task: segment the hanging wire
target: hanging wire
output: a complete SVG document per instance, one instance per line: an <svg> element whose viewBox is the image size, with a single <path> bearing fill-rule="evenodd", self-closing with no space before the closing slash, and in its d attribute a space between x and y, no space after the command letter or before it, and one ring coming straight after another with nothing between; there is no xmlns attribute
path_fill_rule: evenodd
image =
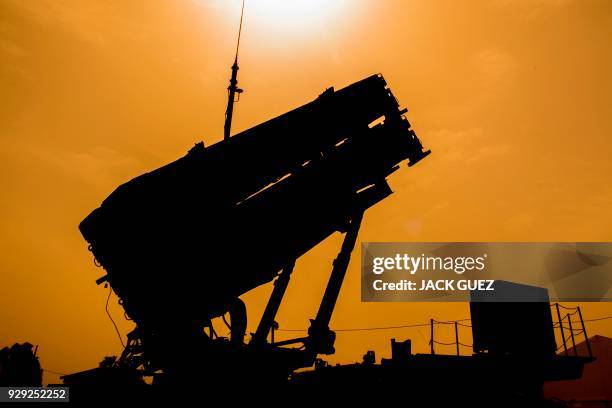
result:
<svg viewBox="0 0 612 408"><path fill-rule="evenodd" d="M105 310L114 327L120 342L125 349L125 345L120 332L117 325L116 324L109 311L109 302L111 295L113 292L112 286L108 285L109 289L109 294L108 294L105 306Z"/></svg>
<svg viewBox="0 0 612 408"><path fill-rule="evenodd" d="M572 316L578 314L578 310L574 310L576 311L570 313L566 313L563 317L565 318L569 316Z"/></svg>
<svg viewBox="0 0 612 408"><path fill-rule="evenodd" d="M371 331L399 329L410 328L427 327L431 325L431 323L422 323L391 326L369 327L354 328L332 329L336 332L348 332ZM461 322L470 321L471 319L467 318L454 321L448 321L440 322L434 320L434 325L449 324L453 324L457 321L458 326L467 327L473 327L470 325ZM588 319L584 319L585 324L586 323L594 322L612 319L612 316L604 316L598 318ZM276 331L293 332L307 332L309 329L286 329L280 328ZM558 322L553 324L553 327L559 327ZM564 324L563 329L570 330ZM581 322L572 320L572 323L579 323ZM578 328L573 331L583 330Z"/></svg>
<svg viewBox="0 0 612 408"><path fill-rule="evenodd" d="M565 348L565 345L566 347L568 342L571 338L571 336L568 336L562 343L560 346L558 346L556 350L558 351L562 348Z"/></svg>
<svg viewBox="0 0 612 408"><path fill-rule="evenodd" d="M411 324L394 326L368 327L358 328L332 329L336 332L348 332L369 331L388 330L393 329L414 328L423 327L427 327L431 325L431 323L419 323L415 324ZM309 329L282 329L280 328L276 331L295 332L307 332ZM434 325L443 324L454 324L455 321L446 321L442 322L434 321ZM471 319L462 319L456 321L460 325L466 327L472 327L470 325L463 324L459 322L468 321Z"/></svg>
<svg viewBox="0 0 612 408"><path fill-rule="evenodd" d="M436 344L446 346L452 346L457 344L457 343L453 341L454 342L447 342L449 343L444 342L440 342L435 340L433 340L433 343Z"/></svg>
<svg viewBox="0 0 612 408"><path fill-rule="evenodd" d="M60 376L64 376L68 375L68 374L51 370L47 369L42 369L43 372L52 374Z"/></svg>
<svg viewBox="0 0 612 408"><path fill-rule="evenodd" d="M465 319L450 321L438 321L434 319L433 321L435 324L448 325L452 325L457 324L458 326L467 327L471 328L472 326L469 324L461 323L465 321L469 321L472 319L467 318Z"/></svg>
<svg viewBox="0 0 612 408"><path fill-rule="evenodd" d="M557 304L560 308L568 310L576 310L579 308L577 307L572 307L564 306L558 303L557 303L549 305L552 307L553 306L557 306Z"/></svg>

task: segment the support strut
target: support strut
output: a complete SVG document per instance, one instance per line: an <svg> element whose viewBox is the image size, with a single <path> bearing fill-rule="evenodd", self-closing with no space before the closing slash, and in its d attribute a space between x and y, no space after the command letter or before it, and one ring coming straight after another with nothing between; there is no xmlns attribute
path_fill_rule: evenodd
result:
<svg viewBox="0 0 612 408"><path fill-rule="evenodd" d="M274 288L266 306L255 334L253 335L250 343L255 345L264 344L274 323L275 318L289 283L290 277L295 265L295 260L292 260L285 266L274 283Z"/></svg>
<svg viewBox="0 0 612 408"><path fill-rule="evenodd" d="M333 263L333 268L323 297L317 314L315 319L311 321L311 326L308 331L309 337L308 348L312 353L321 354L334 354L335 333L329 329L329 325L347 270L350 261L350 257L355 245L363 216L363 211L357 211L353 217L348 228L340 251Z"/></svg>

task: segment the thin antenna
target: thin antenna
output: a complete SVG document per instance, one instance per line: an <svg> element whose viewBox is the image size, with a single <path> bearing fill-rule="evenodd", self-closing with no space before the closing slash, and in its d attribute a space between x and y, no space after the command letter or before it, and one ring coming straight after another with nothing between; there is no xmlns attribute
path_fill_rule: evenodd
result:
<svg viewBox="0 0 612 408"><path fill-rule="evenodd" d="M244 14L245 0L242 1L241 14L239 26L238 36L236 50L235 57L235 61L239 60L238 59L238 55L241 37L242 28L243 24L243 18Z"/></svg>
<svg viewBox="0 0 612 408"><path fill-rule="evenodd" d="M238 63L238 56L242 29L245 4L245 0L242 0L242 4L239 28L234 62L231 68L232 73L228 90L228 100L225 117L224 130L224 140L228 141L230 137L233 113L234 105L233 104L239 100L240 94L244 91L237 87L238 83L237 76L239 68ZM238 94L238 100L236 98L236 94Z"/></svg>

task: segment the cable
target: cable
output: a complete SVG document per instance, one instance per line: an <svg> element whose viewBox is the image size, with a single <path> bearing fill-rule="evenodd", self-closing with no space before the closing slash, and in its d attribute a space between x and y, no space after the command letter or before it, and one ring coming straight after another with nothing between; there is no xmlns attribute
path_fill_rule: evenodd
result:
<svg viewBox="0 0 612 408"><path fill-rule="evenodd" d="M436 344L440 345L449 346L456 345L456 342L448 342L450 343L441 342L434 340L433 339L433 343Z"/></svg>
<svg viewBox="0 0 612 408"><path fill-rule="evenodd" d="M570 329L567 325L564 325L563 328L564 331L569 331L573 332L574 333L581 332L584 330L581 328L572 327L570 331ZM553 328L559 328L559 327L558 323L557 325L553 325Z"/></svg>
<svg viewBox="0 0 612 408"><path fill-rule="evenodd" d="M431 325L431 323L423 323L419 324L413 324L393 326L370 327L338 329L332 329L336 332L347 332L370 331L398 329L409 328L426 327ZM454 321L446 321L442 322L434 320L434 325L447 324L454 324L456 321L459 326L466 327L471 327L473 326L460 322L469 321L472 319L467 318ZM604 316L604 317L589 319L584 319L583 322L586 323L594 322L612 319L612 316ZM309 329L284 329L280 328L276 331L293 332L307 332ZM552 327L559 327L558 321ZM580 323L580 321L572 321L572 323ZM570 329L564 325L564 329ZM577 328L574 331L582 330Z"/></svg>
<svg viewBox="0 0 612 408"><path fill-rule="evenodd" d="M113 325L118 336L120 342L123 348L126 347L123 340L119 330L116 324L109 311L108 307L110 298L113 291L111 286L107 284L109 288L109 293L106 301L105 308L106 313L111 321ZM98 261L94 255L94 264L97 268L102 266ZM133 319L128 318L126 312L124 312L124 316L128 321ZM90 244L87 248L92 252L92 247ZM53 372L48 370L46 371ZM64 375L66 374L61 374Z"/></svg>
<svg viewBox="0 0 612 408"><path fill-rule="evenodd" d="M358 328L336 329L332 329L336 332L346 332L369 331L385 330L394 329L411 328L422 327L426 327L431 325L431 323L421 323L419 324L413 324L393 326L372 327ZM276 331L295 332L307 332L307 329L282 329L280 328ZM434 325L443 324L454 324L455 321L447 322L438 322L434 320ZM458 322L467 321L471 319L462 319L456 321L462 326L468 327L469 326Z"/></svg>
<svg viewBox="0 0 612 408"><path fill-rule="evenodd" d="M571 336L568 336L565 340L560 346L558 346L556 350L558 351L562 348L564 348L565 349L568 344L566 343L571 340Z"/></svg>
<svg viewBox="0 0 612 408"><path fill-rule="evenodd" d="M467 318L465 319L463 319L451 321L438 321L434 319L434 323L438 324L447 325L454 325L455 323L459 326L466 327L472 327L471 325L462 323L461 322L465 321L469 321L472 319Z"/></svg>
<svg viewBox="0 0 612 408"><path fill-rule="evenodd" d="M456 322L452 321L438 321L434 319L431 320L435 323L436 323L444 325L452 325ZM463 320L465 320L464 318Z"/></svg>
<svg viewBox="0 0 612 408"><path fill-rule="evenodd" d="M68 374L55 371L47 369L42 369L44 372L54 374L60 376L64 376L68 375Z"/></svg>
<svg viewBox="0 0 612 408"><path fill-rule="evenodd" d="M561 308L568 310L576 310L579 308L577 307L570 307L564 306L558 303L554 303L556 304L550 304L551 308L553 306L557 306L557 305Z"/></svg>
<svg viewBox="0 0 612 408"><path fill-rule="evenodd" d="M584 323L601 321L606 320L612 319L612 316L605 316L600 318L586 319L583 320ZM582 322L579 320L572 320L572 324L578 324ZM559 327L559 322L555 322L553 325L554 329ZM562 329L569 330L568 324L564 324ZM573 329L576 330L581 330L579 329Z"/></svg>
<svg viewBox="0 0 612 408"><path fill-rule="evenodd" d="M569 316L572 316L578 313L578 310L574 310L576 311L569 313L569 312L564 315L564 319L565 318Z"/></svg>
<svg viewBox="0 0 612 408"><path fill-rule="evenodd" d="M366 331L370 331L383 330L394 329L407 328L422 327L429 326L431 323L425 323L421 324L417 324L396 326L374 327L360 328L338 329L334 329L334 331L339 332L345 332ZM307 329L282 329L280 328L276 331L295 332L307 332Z"/></svg>
<svg viewBox="0 0 612 408"><path fill-rule="evenodd" d="M429 326L431 324L427 323L422 323L424 324L416 324L396 326L373 327L365 328L357 328L341 329L337 329L334 331L341 332L347 332L366 331L389 330L389 329L412 328Z"/></svg>
<svg viewBox="0 0 612 408"><path fill-rule="evenodd" d="M109 284L109 293L106 301L105 310L114 327L117 334L120 342L123 347L126 348L119 330L116 324L109 311L108 307L110 298L113 291L111 286Z"/></svg>
<svg viewBox="0 0 612 408"><path fill-rule="evenodd" d="M605 317L590 319L582 320L585 322L593 322L605 320L612 319L612 316L605 316ZM574 322L573 320L573 323L579 323L579 321Z"/></svg>

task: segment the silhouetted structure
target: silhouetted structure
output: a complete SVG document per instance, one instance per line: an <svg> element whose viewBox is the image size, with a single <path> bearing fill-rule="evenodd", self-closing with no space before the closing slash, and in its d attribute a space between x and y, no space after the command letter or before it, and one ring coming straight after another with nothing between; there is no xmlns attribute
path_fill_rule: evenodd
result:
<svg viewBox="0 0 612 408"><path fill-rule="evenodd" d="M33 345L27 342L22 344L16 343L13 346L0 349L0 386L41 386L42 382L42 370L36 353L36 349L33 350Z"/></svg>
<svg viewBox="0 0 612 408"><path fill-rule="evenodd" d="M470 307L474 352L502 355L529 356L533 358L550 358L554 356L557 348L555 341L550 301L547 289L498 280L494 282L494 291L472 291ZM526 302L517 302L513 299L533 300Z"/></svg>
<svg viewBox="0 0 612 408"><path fill-rule="evenodd" d="M543 406L542 383L547 380L578 378L590 357L556 356L548 294L531 304L485 302L471 307L474 321L474 356L460 356L457 333L457 355L435 355L433 332L431 354L412 354L410 341L392 342L392 357L377 364L374 352L366 352L362 363L331 366L317 356L334 353L335 334L329 324L365 211L392 193L385 177L399 168L398 164L407 158L411 166L427 155L382 76L374 75L339 91L329 88L314 101L212 146L197 144L185 157L120 186L79 225L96 259L108 272L96 282L109 282L137 327L128 337L128 343L120 359L107 361L96 369L63 377L66 385L96 384L143 389L141 378L145 373L154 377L155 390L192 383L202 386L262 386L266 391L280 385L307 395L314 390L346 395L364 392L381 399L407 391L410 402L507 406ZM346 233L321 303L305 337L275 342L268 339L297 259L334 232ZM246 309L238 296L275 279L274 288L257 329L245 345ZM511 321L517 312L530 319L535 341L515 336L492 317ZM230 313L231 339L218 337L211 326L211 319ZM296 371L314 365L314 370Z"/></svg>
<svg viewBox="0 0 612 408"><path fill-rule="evenodd" d="M333 353L334 334L328 326L365 210L392 193L385 178L397 169L400 162L408 158L410 167L427 155L382 76L374 75L338 91L330 88L312 102L209 147L198 142L183 158L132 180L118 188L80 224L80 229L96 259L108 273L97 282L109 282L137 327L119 365L137 356L148 371L164 370L163 382L192 380L194 361L212 368L220 380L241 372L245 377L284 380L294 369L312 365L317 355ZM325 294L307 337L269 345L267 339L296 259L338 230L346 233L345 241L335 262ZM275 287L266 311L249 346L242 345L246 323L246 311L238 296L276 278ZM218 339L209 327L210 319L230 312L232 340ZM190 352L189 362L177 357L177 350ZM298 343L304 345L301 350L280 347Z"/></svg>
<svg viewBox="0 0 612 408"><path fill-rule="evenodd" d="M412 354L409 340L402 342L391 339L391 359L381 359L380 365L373 362L373 354L367 353L362 363L334 366L318 363L314 370L297 373L292 376L291 387L297 391L315 390L337 395L352 395L356 392L363 391L363 397L373 396L377 402L400 399L408 404L419 406L546 407L559 407L564 405L546 399L543 394L543 383L580 378L585 364L593 360L587 352L577 355L555 355L554 326L546 289L499 281L495 284L497 292L472 292L471 313L471 324L474 343L472 355L460 355L436 354L433 347L431 354ZM512 302L515 298L535 300L532 302ZM435 342L454 348L454 343ZM454 324L458 322L438 322L438 324Z"/></svg>

